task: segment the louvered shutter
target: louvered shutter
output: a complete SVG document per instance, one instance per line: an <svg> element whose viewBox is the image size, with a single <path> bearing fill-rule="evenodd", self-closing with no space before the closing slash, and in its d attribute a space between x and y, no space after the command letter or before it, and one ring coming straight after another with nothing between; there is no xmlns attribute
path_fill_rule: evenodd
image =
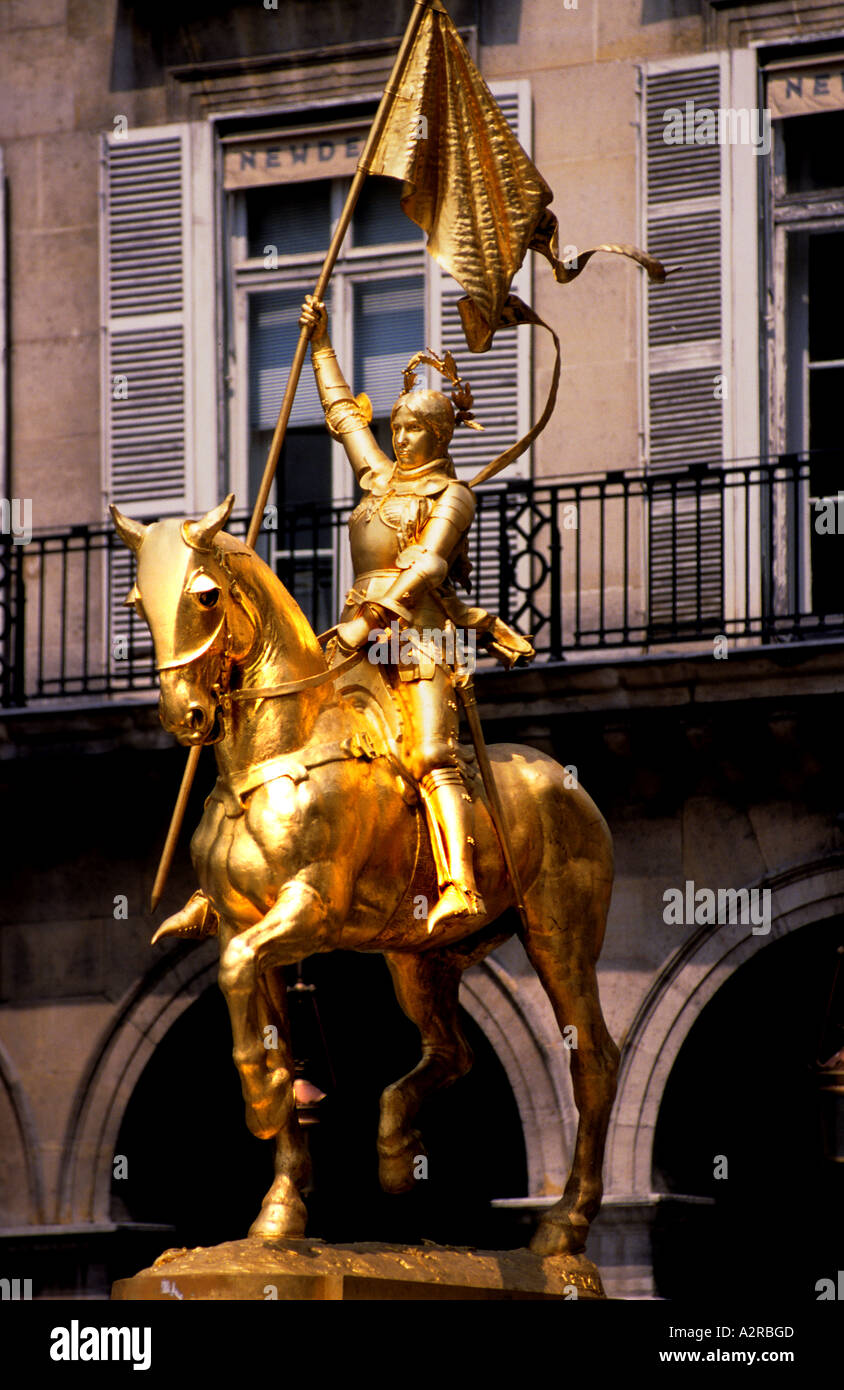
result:
<svg viewBox="0 0 844 1390"><path fill-rule="evenodd" d="M470 382L474 398L474 414L485 430L481 432L461 428L455 433L450 450L459 477L469 479L489 461L524 435L531 426L530 370L531 366L531 331L526 327L498 331L487 354L469 353L456 305L466 292L431 261L431 342L435 349L452 351L460 371ZM500 612L507 606L509 531L501 524L499 507L479 505L471 535L473 601ZM530 88L527 82L490 83L491 91L524 149L530 154L532 141ZM527 451L487 488L496 490L512 480L531 477L531 450ZM513 281L512 292L530 305L532 292L530 253Z"/></svg>
<svg viewBox="0 0 844 1390"><path fill-rule="evenodd" d="M101 245L103 325L104 491L107 499L138 520L205 509L215 502L219 491L216 446L216 312L213 292L213 211L210 130L205 126L171 125L107 137L102 144ZM121 547L112 553L108 581L109 628L106 635L113 676L126 672L126 657L115 657L113 638L130 636L129 665L145 656L149 648L147 631L121 604L131 583L132 557Z"/></svg>
<svg viewBox="0 0 844 1390"><path fill-rule="evenodd" d="M424 276L418 273L410 275L385 276L377 281L364 281L354 286L355 346L354 377L355 388L366 392L371 401L375 418L389 418L405 366L425 337L424 322Z"/></svg>
<svg viewBox="0 0 844 1390"><path fill-rule="evenodd" d="M152 131L130 140L110 140L105 147L104 264L106 305L106 487L110 499L126 510L147 516L185 509L186 363L185 265L186 224L184 139L180 130L166 135Z"/></svg>
<svg viewBox="0 0 844 1390"><path fill-rule="evenodd" d="M717 55L694 65L649 68L645 82L647 248L674 270L665 285L648 288L647 315L647 467L649 474L649 605L651 638L689 623L703 627L721 622L724 606L724 521L717 475L709 487L704 476L677 476L679 470L719 468L723 460L722 256L724 244L721 145L665 142L671 113L682 113L684 126L689 113L705 108L716 113L723 103L721 62Z"/></svg>

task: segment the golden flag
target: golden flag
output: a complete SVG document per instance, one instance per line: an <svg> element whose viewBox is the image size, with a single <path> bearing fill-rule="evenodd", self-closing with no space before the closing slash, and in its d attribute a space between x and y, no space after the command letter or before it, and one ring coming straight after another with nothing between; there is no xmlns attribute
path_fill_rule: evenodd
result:
<svg viewBox="0 0 844 1390"><path fill-rule="evenodd" d="M629 245L604 245L579 253L574 264L566 265L557 258L557 219L548 209L554 194L518 142L502 112L472 60L440 0L432 0L412 49L383 132L368 160L359 165L369 173L389 176L405 182L401 207L428 235L428 250L466 291L471 302L461 301L460 309L469 348L476 352L486 351L502 319L512 280L529 248L544 254L560 284L573 280L597 250L628 255L645 267L653 280L664 281L665 273L658 261ZM519 322L520 302L514 299L509 304L508 323Z"/></svg>

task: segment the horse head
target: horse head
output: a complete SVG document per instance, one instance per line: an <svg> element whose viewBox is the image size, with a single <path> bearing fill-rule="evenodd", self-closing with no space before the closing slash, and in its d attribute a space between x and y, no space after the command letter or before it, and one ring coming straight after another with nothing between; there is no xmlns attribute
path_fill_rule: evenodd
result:
<svg viewBox="0 0 844 1390"><path fill-rule="evenodd" d="M169 518L147 525L124 516L114 505L110 508L119 537L137 556L137 579L125 602L146 622L152 635L160 684L160 717L163 725L185 745L216 741L220 700L232 662L247 655L256 631L227 560L232 553L252 554L243 544L220 532L235 503L232 494L197 521Z"/></svg>

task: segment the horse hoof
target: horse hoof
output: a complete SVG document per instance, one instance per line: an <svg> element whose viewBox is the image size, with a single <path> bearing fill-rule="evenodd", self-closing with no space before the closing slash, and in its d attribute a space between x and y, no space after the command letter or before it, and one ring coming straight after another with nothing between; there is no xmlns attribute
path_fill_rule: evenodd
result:
<svg viewBox="0 0 844 1390"><path fill-rule="evenodd" d="M399 1195L412 1190L417 1182L416 1164L419 1159L427 1159L426 1151L420 1136L414 1130L402 1144L401 1148L395 1152L384 1152L379 1143L379 1180L382 1190L392 1195Z"/></svg>
<svg viewBox="0 0 844 1390"><path fill-rule="evenodd" d="M580 1254L584 1252L589 1228L589 1222L574 1222L568 1218L561 1220L553 1220L545 1219L541 1221L529 1245L531 1252L541 1257L569 1254Z"/></svg>
<svg viewBox="0 0 844 1390"><path fill-rule="evenodd" d="M258 1216L249 1228L248 1237L266 1240L291 1239L302 1238L305 1234L307 1215L304 1204L298 1203L294 1205L271 1203L262 1208Z"/></svg>

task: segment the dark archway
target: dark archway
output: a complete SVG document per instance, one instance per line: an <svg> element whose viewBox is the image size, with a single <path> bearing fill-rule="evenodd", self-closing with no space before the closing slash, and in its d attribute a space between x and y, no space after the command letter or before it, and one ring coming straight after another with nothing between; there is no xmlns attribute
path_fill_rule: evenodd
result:
<svg viewBox="0 0 844 1390"><path fill-rule="evenodd" d="M294 1051L308 1060L306 1075L328 1095L320 1107L320 1124L310 1130L316 1187L309 1200L309 1233L336 1242L363 1240L411 1241L423 1239L491 1248L508 1244L501 1217L490 1210L491 1198L527 1194L527 1167L519 1114L506 1075L485 1035L464 1010L461 1019L476 1060L470 1075L431 1101L422 1121L429 1157L428 1176L407 1196L389 1197L378 1187L376 1143L379 1098L382 1088L411 1068L419 1058L418 1033L397 1007L385 961L376 956L336 953L305 962L305 979L313 984L326 1045L323 1049L309 996L293 1008ZM126 1158L126 1177L112 1183L112 1213L115 1219L172 1224L175 1229L171 1244L210 1245L244 1236L272 1176L272 1144L254 1139L245 1127L239 1082L231 1057L231 1036L225 1002L215 985L179 1018L159 1045L136 1086L121 1124L117 1152Z"/></svg>
<svg viewBox="0 0 844 1390"><path fill-rule="evenodd" d="M844 1232L844 1166L824 1158L817 1091L811 1069L819 1050L832 1049L831 1037L820 1038L838 947L844 937L840 918L805 928L762 948L733 974L701 1013L680 1051L664 1091L654 1140L654 1190L707 1198L711 1204L694 1207L668 1203L654 1228L654 1268L658 1293L667 1298L709 1297L816 1300L815 1283L823 1277L836 1277ZM718 1157L727 1158L726 1177L715 1177Z"/></svg>

